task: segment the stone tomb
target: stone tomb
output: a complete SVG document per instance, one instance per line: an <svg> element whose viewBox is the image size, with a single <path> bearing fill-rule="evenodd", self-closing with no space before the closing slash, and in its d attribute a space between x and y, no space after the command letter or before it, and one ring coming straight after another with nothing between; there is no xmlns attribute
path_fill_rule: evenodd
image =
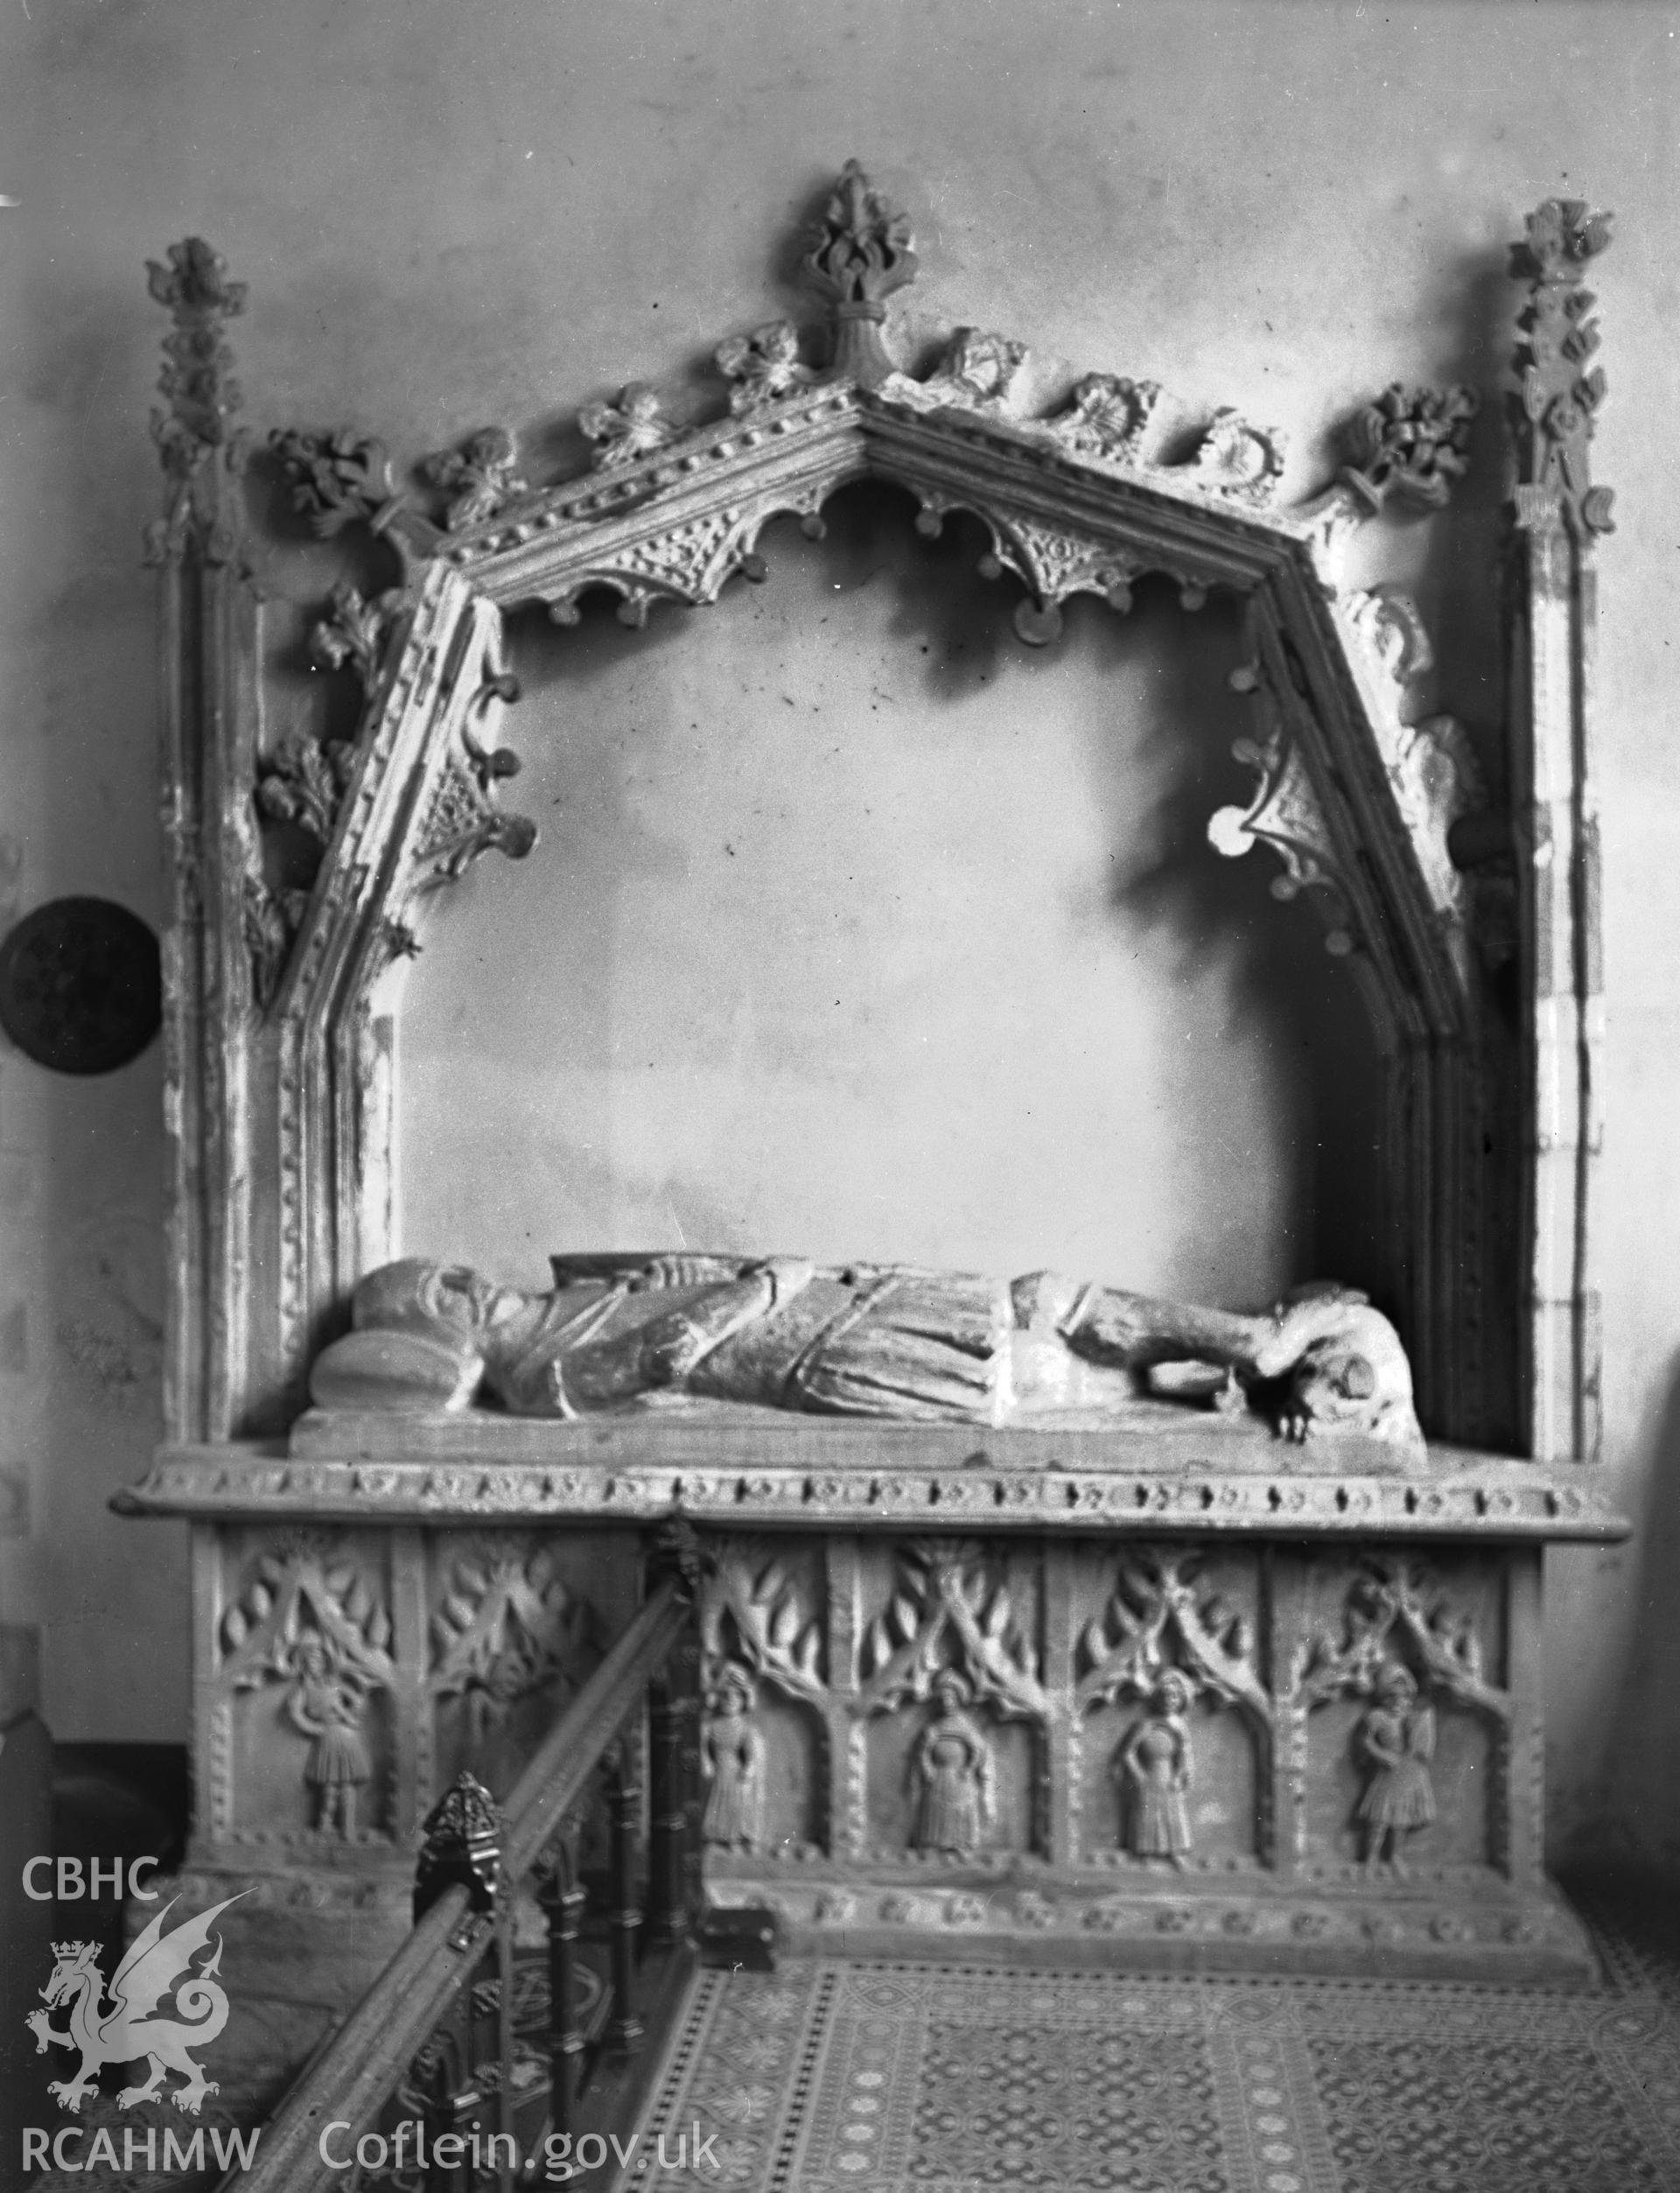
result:
<svg viewBox="0 0 1680 2193"><path fill-rule="evenodd" d="M634 1606L644 1532L680 1515L708 1542L706 1811L714 1897L774 1905L792 1942L916 1956L1588 1977L1586 1941L1543 1874L1542 1547L1623 1532L1598 1489L1599 843L1589 757L1593 562L1611 499L1590 477L1591 419L1605 392L1583 277L1609 226L1576 201L1547 201L1528 221L1511 526L1511 706L1491 772L1452 718L1425 712L1428 638L1410 601L1351 578L1348 543L1382 515L1442 509L1468 462L1475 391L1388 385L1346 419L1325 485L1285 504L1284 438L1231 406L1199 417L1142 379L1041 375L1021 342L965 326L920 373L894 351L888 304L917 271L910 223L852 163L816 211L801 262L828 326L774 322L717 349L724 398L674 417L646 384L578 413L591 469L535 485L512 432L486 429L399 473L369 431L277 431L265 460L304 524L343 558L312 635L354 719L295 709L271 738L261 694L277 658L227 333L245 293L201 238L172 247L151 288L172 318L157 430L169 497L149 544L161 571L169 916L164 948L171 1195L165 1447L122 1509L193 1527L194 1896L248 1887L239 1924L289 1926L298 1958L350 1989L401 1927L420 1818L463 1763L500 1789ZM862 478L909 494L928 537L956 510L978 522L1021 645L1054 647L1074 595L1124 615L1143 578L1237 606L1253 795L1205 818L1214 851L1275 861L1272 896L1311 907L1367 1007L1382 1108L1371 1163L1373 1324L1272 1351L1251 1321L1202 1311L1144 1338L1056 1294L987 1327L987 1377L917 1388L908 1406L856 1413L855 1370L796 1356L773 1391L706 1378L740 1335L701 1322L618 1356L501 1358L490 1296L451 1281L447 1330L359 1307L400 1244L404 972L477 861L532 852L536 824L511 810L509 615L538 607L564 632L603 589L628 627L766 575L759 536L778 516L820 537L825 501ZM1046 1333L1080 1360L1041 1410L1015 1408Z"/></svg>

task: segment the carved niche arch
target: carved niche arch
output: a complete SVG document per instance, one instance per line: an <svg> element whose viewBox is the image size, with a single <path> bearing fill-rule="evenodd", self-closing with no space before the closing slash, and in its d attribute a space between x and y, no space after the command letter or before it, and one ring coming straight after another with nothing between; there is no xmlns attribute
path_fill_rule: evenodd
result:
<svg viewBox="0 0 1680 2193"><path fill-rule="evenodd" d="M863 477L906 488L929 535L954 508L975 513L990 536L982 572L1021 581L1015 627L1028 644L1053 644L1069 595L1093 592L1123 613L1141 573L1167 573L1187 607L1223 586L1245 600L1253 797L1209 818L1209 837L1226 854L1264 844L1281 862L1273 895L1307 897L1361 982L1386 1073L1383 1190L1404 1328L1429 1431L1473 1443L1511 1429L1506 1396L1517 1363L1531 1452L1591 1454L1596 1343L1584 1242L1596 898L1536 885L1562 842L1572 876L1594 849L1579 772L1557 782L1579 701L1558 687L1558 661L1578 657L1592 533L1607 528L1607 492L1586 486L1590 417L1577 270L1605 239L1578 206L1544 207L1530 224L1533 297L1525 386L1526 639L1535 676L1516 681L1533 723L1513 725L1513 815L1463 824L1482 799L1468 745L1449 718L1415 723L1407 689L1428 661L1422 624L1404 596L1347 587L1341 554L1352 532L1386 508L1438 508L1463 468L1473 393L1390 387L1348 423L1337 479L1304 505L1280 508L1281 438L1230 409L1190 424L1152 382L1091 373L1040 411L1023 344L963 327L927 378L900 369L884 336L887 300L916 270L909 225L850 163L808 238L802 271L829 307L830 361L811 366L800 330L782 320L722 343L715 356L730 393L723 416L679 431L643 383L579 414L594 463L581 479L527 486L511 434L490 429L419 467L429 494L397 487L383 445L364 433L276 432L271 451L317 533L362 526L396 552L398 583L371 600L340 585L316 636L324 657L360 674L364 705L354 740L258 753L259 600L248 560L227 322L244 299L208 245L189 239L150 277L174 319L154 428L173 493L150 544L165 587L165 813L175 896L166 946L173 1298L166 1404L172 1438L196 1441L277 1430L296 1412L306 1364L356 1277L389 1252L393 1032L370 1005L381 972L414 943L427 900L487 851L522 858L536 832L503 803L518 760L500 741L517 688L504 650L504 614L536 602L564 626L588 588L610 588L633 626L661 602L713 603L732 578L761 578L760 529L788 512L818 533L827 497ZM1514 876L1527 989L1523 1088L1506 1090L1476 940L1475 859ZM321 854L308 890L279 890L262 859L266 820L301 828ZM1526 1150L1491 1125L1500 1108L1530 1123ZM1541 995L1570 969L1572 1025ZM1527 1285L1514 1288L1508 1244L1528 1239Z"/></svg>

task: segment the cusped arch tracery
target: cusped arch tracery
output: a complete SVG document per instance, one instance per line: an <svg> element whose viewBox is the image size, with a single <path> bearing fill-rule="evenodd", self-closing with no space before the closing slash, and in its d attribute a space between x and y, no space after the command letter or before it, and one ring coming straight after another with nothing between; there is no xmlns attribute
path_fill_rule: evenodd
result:
<svg viewBox="0 0 1680 2193"><path fill-rule="evenodd" d="M792 323L773 322L720 347L726 413L680 429L646 383L583 411L594 463L580 479L529 487L513 435L486 428L419 466L427 492L402 488L378 440L354 431L276 434L272 452L317 533L364 526L396 552L399 584L375 600L337 599L322 639L362 676L367 704L352 751L317 761L251 758L276 806L294 795L284 771L301 770L322 852L309 891L275 893L260 859L261 799L242 818L225 885L237 892L248 966L218 1010L256 1016L245 1073L272 1082L256 1132L274 1135L277 1292L268 1317L250 1251L244 1279L256 1328L247 1395L293 1386L332 1306L382 1250L388 1223L389 1086L369 1024L369 998L386 967L416 949L427 898L489 851L521 858L536 835L519 812L504 719L518 692L504 653L503 613L536 602L564 626L588 590L607 588L633 627L663 604L710 605L733 579L764 578L760 534L784 514L817 532L829 496L865 477L907 490L928 533L960 508L987 529L984 574L1020 582L1015 627L1028 644L1054 644L1068 597L1089 592L1124 614L1139 576L1166 573L1190 610L1219 586L1245 598L1254 732L1239 750L1257 780L1250 804L1209 817L1219 851L1268 848L1280 899L1302 894L1324 914L1328 946L1357 966L1393 1085L1384 1170L1420 1386L1437 1428L1476 1436L1480 1375L1460 1311L1480 1281L1483 1125L1471 896L1451 856L1447 833L1479 795L1468 748L1447 718L1416 724L1410 689L1427 655L1419 623L1402 598L1348 592L1339 576L1347 537L1383 508L1436 508L1463 467L1472 395L1391 387L1348 423L1341 473L1307 503L1281 508L1282 438L1230 408L1196 419L1149 382L1092 374L1038 405L1025 346L966 327L920 380L895 365L884 336L885 298L914 274L908 226L852 164L819 222L807 263L830 309L831 362L817 367ZM237 503L220 479L238 459L220 405L195 384L160 434L177 496L153 549L164 563L190 550L228 563ZM208 248L192 247L160 289L199 356L226 360L220 322L239 305Z"/></svg>

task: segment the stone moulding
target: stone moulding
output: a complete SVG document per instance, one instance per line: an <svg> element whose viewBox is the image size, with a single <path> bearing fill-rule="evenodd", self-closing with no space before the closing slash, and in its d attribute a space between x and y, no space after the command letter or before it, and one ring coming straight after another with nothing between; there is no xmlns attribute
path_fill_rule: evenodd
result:
<svg viewBox="0 0 1680 2193"><path fill-rule="evenodd" d="M289 1455L262 1443L164 1448L145 1479L115 1497L119 1513L219 1521L290 1515L464 1523L518 1515L553 1521L649 1521L677 1513L704 1522L770 1527L842 1521L850 1528L1158 1531L1284 1538L1468 1538L1494 1541L1615 1542L1628 1536L1628 1524L1591 1483L1564 1471L1440 1450L1427 1477L1146 1468L1007 1468L963 1461L862 1467L845 1454L846 1428L830 1433L835 1459L827 1468L763 1461L657 1461L646 1430L632 1432L605 1461L598 1440L556 1440L550 1457Z"/></svg>
<svg viewBox="0 0 1680 2193"><path fill-rule="evenodd" d="M1389 1087L1380 1171L1397 1310L1430 1434L1576 1460L1596 1453L1597 1302L1587 1210L1598 1134L1592 1060L1599 1019L1596 837L1585 710L1591 554L1609 501L1586 481L1587 437L1604 389L1578 271L1606 241L1604 225L1572 203L1534 216L1520 426L1521 668L1509 740L1527 1035L1522 1088L1507 1093L1473 936L1478 901L1455 862L1453 827L1480 795L1462 739L1412 718L1420 657L1400 610L1344 586L1340 559L1349 534L1384 508L1438 508L1466 465L1472 393L1389 387L1349 420L1339 474L1316 497L1284 505L1283 438L1229 406L1196 421L1145 380L1093 373L1040 405L1022 342L969 326L920 380L893 359L886 304L916 273L910 223L852 164L809 237L805 269L829 315L825 333L771 321L722 343L718 417L682 424L648 383L583 410L596 461L581 478L535 486L508 430L482 426L399 485L383 445L356 429L277 433L272 456L317 533L360 528L395 558L392 587L332 606L322 644L362 681L362 718L347 752L258 752L261 627L239 472L247 457L224 327L244 296L201 240L174 248L152 291L174 315L156 431L170 485L167 515L149 542L164 585L164 815L172 873L165 1062L173 1171L167 1424L178 1440L278 1432L298 1411L304 1369L360 1274L389 1254L397 985L385 977L418 948L439 893L485 852L522 858L536 832L503 803L518 761L500 734L517 693L503 638L507 613L534 602L564 626L587 591L606 589L633 627L666 603L712 604L734 578L763 578L762 529L784 513L820 531L826 498L864 476L906 489L930 533L955 509L974 514L990 537L982 572L1020 585L1015 627L1027 643L1053 644L1068 598L1087 592L1123 613L1140 575L1166 574L1191 610L1221 586L1247 603L1256 796L1212 821L1222 851L1262 844L1281 860L1276 894L1314 905L1368 1004ZM312 881L284 889L267 862L265 831L290 812L320 846ZM1517 1300L1507 1247L1521 1235L1530 1277Z"/></svg>

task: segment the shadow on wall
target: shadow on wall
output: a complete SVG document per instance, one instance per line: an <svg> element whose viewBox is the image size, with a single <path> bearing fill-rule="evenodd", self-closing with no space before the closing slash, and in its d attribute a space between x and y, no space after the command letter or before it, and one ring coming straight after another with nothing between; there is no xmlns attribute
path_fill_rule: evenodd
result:
<svg viewBox="0 0 1680 2193"><path fill-rule="evenodd" d="M1632 1544L1621 1549L1572 1549L1547 1557L1552 1593L1558 1600L1572 1592L1601 1606L1611 1593L1628 1595L1623 1621L1614 1633L1626 1671L1591 1722L1595 1747L1586 1773L1574 1775L1556 1828L1563 1862L1656 1860L1671 1867L1680 1864L1680 1747L1673 1741L1676 1698L1680 1698L1680 1595L1674 1584L1680 1569L1680 1353L1670 1363L1666 1398L1645 1470L1652 1492Z"/></svg>
<svg viewBox="0 0 1680 2193"><path fill-rule="evenodd" d="M661 607L644 633L621 627L604 592L563 633L535 613L514 620L514 653L526 696L508 730L525 764L514 805L541 820L545 841L522 873L480 863L405 977L402 1249L508 1265L508 1252L669 1241L741 1251L778 1246L1012 1270L1070 1258L1115 1279L1232 1300L1326 1272L1385 1293L1370 1193L1377 1065L1352 975L1325 955L1312 913L1274 901L1266 854L1228 864L1207 843L1208 816L1250 788L1229 749L1255 726L1228 677L1241 659L1241 604L1219 594L1192 616L1167 582L1142 582L1130 617L1076 598L1059 644L1028 649L1012 628L1018 585L975 576L989 536L960 514L931 543L914 533L907 495L860 482L830 501L821 543L780 519L760 540L771 584L735 585L705 616ZM497 1210L485 1148L520 1188Z"/></svg>

